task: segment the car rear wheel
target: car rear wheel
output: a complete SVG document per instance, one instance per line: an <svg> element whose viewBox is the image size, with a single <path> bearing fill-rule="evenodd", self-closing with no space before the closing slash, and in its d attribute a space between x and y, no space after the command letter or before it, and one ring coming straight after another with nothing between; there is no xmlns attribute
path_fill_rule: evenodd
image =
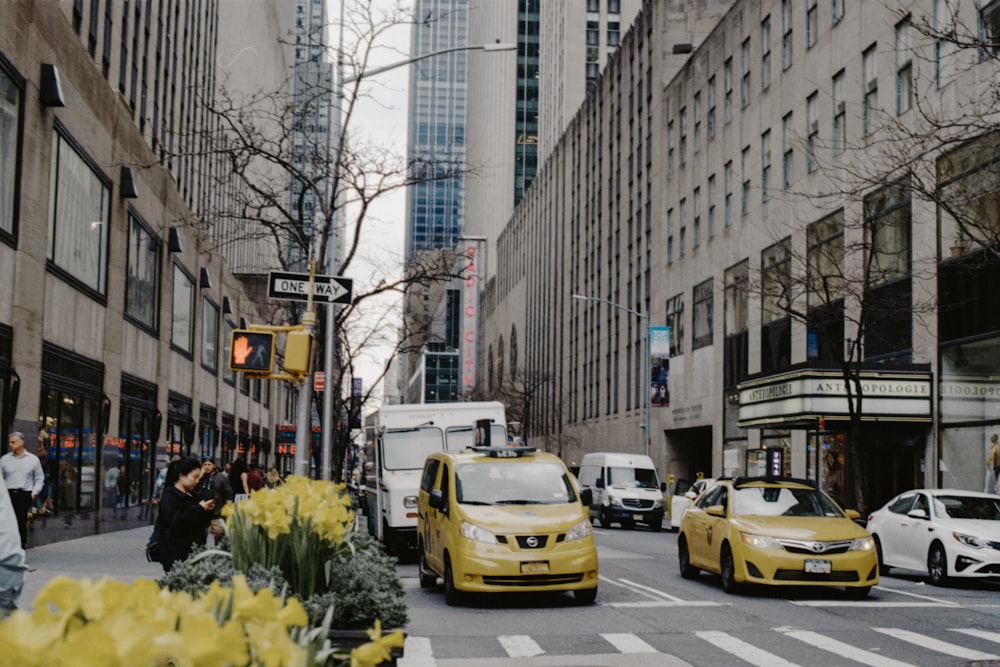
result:
<svg viewBox="0 0 1000 667"><path fill-rule="evenodd" d="M431 588L435 586L437 577L436 573L427 566L425 554L422 543L420 546L420 560L418 568L420 588Z"/></svg>
<svg viewBox="0 0 1000 667"><path fill-rule="evenodd" d="M727 593L733 594L738 592L738 585L735 578L735 566L733 557L730 546L727 542L722 547L720 559L720 567L723 590Z"/></svg>
<svg viewBox="0 0 1000 667"><path fill-rule="evenodd" d="M460 591L455 587L453 571L451 566L450 559L446 559L445 566L444 580L445 596L445 601L448 606L455 606L460 604L462 595Z"/></svg>
<svg viewBox="0 0 1000 667"><path fill-rule="evenodd" d="M580 605L590 605L594 603L596 599L598 589L595 586L594 588L575 590L573 592L576 603Z"/></svg>
<svg viewBox="0 0 1000 667"><path fill-rule="evenodd" d="M697 577L699 573L699 569L691 565L690 560L690 556L686 538L681 536L678 543L678 556L680 572L681 576L686 579L692 579Z"/></svg>
<svg viewBox="0 0 1000 667"><path fill-rule="evenodd" d="M880 576L888 575L892 568L884 563L883 551L880 539L876 536L874 536L879 572Z"/></svg>
<svg viewBox="0 0 1000 667"><path fill-rule="evenodd" d="M929 551L927 564L929 577L931 583L936 586L942 586L947 584L948 580L948 574L947 557L944 547L938 542L934 542L931 546Z"/></svg>
<svg viewBox="0 0 1000 667"><path fill-rule="evenodd" d="M610 528L611 524L610 518L606 508L602 508L600 512L599 519L600 526L604 528Z"/></svg>

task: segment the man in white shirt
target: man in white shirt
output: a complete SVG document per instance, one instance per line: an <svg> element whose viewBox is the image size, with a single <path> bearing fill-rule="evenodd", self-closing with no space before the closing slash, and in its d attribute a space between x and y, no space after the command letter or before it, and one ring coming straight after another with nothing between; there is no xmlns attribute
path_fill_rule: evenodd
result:
<svg viewBox="0 0 1000 667"><path fill-rule="evenodd" d="M9 452L0 457L0 473L3 477L16 516L22 549L27 549L27 518L35 497L42 491L44 483L44 474L40 461L37 456L25 450L23 433L14 431L8 437Z"/></svg>

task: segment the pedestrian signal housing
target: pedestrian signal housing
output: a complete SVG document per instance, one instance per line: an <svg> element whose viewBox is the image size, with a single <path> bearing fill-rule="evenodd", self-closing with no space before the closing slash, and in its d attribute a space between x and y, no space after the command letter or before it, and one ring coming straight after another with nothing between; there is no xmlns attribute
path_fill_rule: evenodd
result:
<svg viewBox="0 0 1000 667"><path fill-rule="evenodd" d="M274 333L245 330L234 330L231 335L229 365L230 370L249 373L268 374L272 371L274 357L275 337Z"/></svg>
<svg viewBox="0 0 1000 667"><path fill-rule="evenodd" d="M314 338L313 334L305 331L289 331L286 337L284 368L287 373L301 375L309 374L312 370L312 358Z"/></svg>

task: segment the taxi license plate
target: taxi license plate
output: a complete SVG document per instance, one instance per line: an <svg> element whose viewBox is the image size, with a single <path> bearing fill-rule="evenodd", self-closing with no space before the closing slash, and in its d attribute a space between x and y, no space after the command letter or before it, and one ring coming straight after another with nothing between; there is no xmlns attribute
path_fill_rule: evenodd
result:
<svg viewBox="0 0 1000 667"><path fill-rule="evenodd" d="M804 572L808 573L829 574L831 573L831 561L827 560L805 560L804 565Z"/></svg>
<svg viewBox="0 0 1000 667"><path fill-rule="evenodd" d="M521 563L521 574L549 574L549 563L546 561L530 561Z"/></svg>

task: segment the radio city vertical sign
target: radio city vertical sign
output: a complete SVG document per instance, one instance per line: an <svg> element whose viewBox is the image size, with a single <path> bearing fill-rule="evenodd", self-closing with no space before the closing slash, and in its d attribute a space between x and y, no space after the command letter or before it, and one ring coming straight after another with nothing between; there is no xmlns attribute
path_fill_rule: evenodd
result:
<svg viewBox="0 0 1000 667"><path fill-rule="evenodd" d="M476 373L478 338L478 318L479 292L480 288L477 258L477 245L473 243L467 243L462 250L466 264L464 272L465 276L462 295L460 356L461 362L461 387L463 394L470 392L476 387Z"/></svg>

